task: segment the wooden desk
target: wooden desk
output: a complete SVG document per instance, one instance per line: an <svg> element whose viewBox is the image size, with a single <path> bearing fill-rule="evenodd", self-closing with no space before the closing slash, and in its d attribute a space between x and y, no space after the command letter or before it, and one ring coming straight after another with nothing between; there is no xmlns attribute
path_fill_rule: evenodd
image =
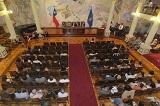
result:
<svg viewBox="0 0 160 106"><path fill-rule="evenodd" d="M94 36L96 37L98 28L86 28L88 27L82 28L75 28L71 27L65 28L57 28L49 27L45 27L43 28L42 28L44 32L47 31L50 37L61 36L65 37L64 36L72 35L76 36L74 35L79 36L83 36L81 35L85 36L89 36L87 35Z"/></svg>

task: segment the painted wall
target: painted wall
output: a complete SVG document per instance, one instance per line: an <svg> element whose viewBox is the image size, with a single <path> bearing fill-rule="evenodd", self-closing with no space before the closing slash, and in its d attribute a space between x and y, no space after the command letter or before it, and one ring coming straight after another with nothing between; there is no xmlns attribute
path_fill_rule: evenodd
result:
<svg viewBox="0 0 160 106"><path fill-rule="evenodd" d="M56 8L58 13L57 18L61 24L62 21L87 21L87 19L90 7L92 6L94 18L94 21L93 26L96 27L100 27L105 24L107 23L108 16L109 14L109 10L111 6L111 0L36 0L38 10L41 10L41 11L38 11L41 18L41 25L43 26L47 26L51 27L54 26L52 22L51 16L48 14L53 12L53 7L55 7ZM137 2L135 1L137 0L117 0L115 7L115 10L113 18L114 22L121 22L129 26L132 20L131 12L135 11ZM47 15L46 13L45 15L40 13L43 10L39 7L45 7ZM46 19L48 20L43 20ZM88 25L87 23L86 25Z"/></svg>
<svg viewBox="0 0 160 106"><path fill-rule="evenodd" d="M8 9L13 11L13 13L14 14L10 15L14 25L16 26L21 25L34 23L33 15L32 12L30 4L30 0L6 0L5 3Z"/></svg>
<svg viewBox="0 0 160 106"><path fill-rule="evenodd" d="M61 24L62 21L87 21L88 14L89 12L89 8L92 6L94 18L94 22L93 26L96 27L101 27L102 25L107 23L107 22L109 11L111 4L111 0L35 0L37 10L40 20L41 26L44 27L52 27L55 25L52 23L52 19L49 13L53 11L53 7L54 5L58 13L57 18ZM30 4L30 0L6 0L7 8L13 11L12 19L16 26L21 25L34 23L34 21L32 11ZM114 17L113 21L121 23L122 22L126 25L130 25L130 24L132 20L131 12L135 10L137 2L137 0L117 0L115 7Z"/></svg>

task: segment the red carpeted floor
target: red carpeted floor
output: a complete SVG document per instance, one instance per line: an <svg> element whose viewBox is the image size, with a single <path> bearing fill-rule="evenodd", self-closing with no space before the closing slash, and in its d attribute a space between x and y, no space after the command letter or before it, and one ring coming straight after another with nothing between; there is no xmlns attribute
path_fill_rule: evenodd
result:
<svg viewBox="0 0 160 106"><path fill-rule="evenodd" d="M70 76L70 102L71 106L98 106L97 103L94 91L91 80L87 64L86 63L85 55L84 54L82 45L78 44L70 44L69 47L69 58Z"/></svg>
<svg viewBox="0 0 160 106"><path fill-rule="evenodd" d="M159 68L160 68L160 54L152 53L154 54L145 54L144 57L146 58L155 65Z"/></svg>

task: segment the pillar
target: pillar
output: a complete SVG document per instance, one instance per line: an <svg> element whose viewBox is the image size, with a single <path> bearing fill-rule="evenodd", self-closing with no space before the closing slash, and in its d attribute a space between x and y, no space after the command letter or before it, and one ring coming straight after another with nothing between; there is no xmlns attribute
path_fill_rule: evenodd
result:
<svg viewBox="0 0 160 106"><path fill-rule="evenodd" d="M154 38L156 33L157 33L159 26L160 23L156 20L155 20L148 35L146 39L145 43L141 44L140 49L137 51L140 52L142 54L146 54L150 52L151 46L150 46L152 41L153 41ZM157 18L160 17L160 11L157 17Z"/></svg>
<svg viewBox="0 0 160 106"><path fill-rule="evenodd" d="M134 16L130 29L129 34L128 33L127 38L132 38L136 28L138 21L138 17L136 16ZM140 0L138 4L138 6L136 12L137 13L139 13L142 9L142 5L143 7L144 0Z"/></svg>
<svg viewBox="0 0 160 106"><path fill-rule="evenodd" d="M115 6L116 0L112 0L111 8L110 9L109 16L107 21L107 25L105 33L106 31L106 34L104 35L109 36L110 34L110 29L109 31L111 24L114 12L114 8Z"/></svg>
<svg viewBox="0 0 160 106"><path fill-rule="evenodd" d="M4 16L6 25L9 31L10 35L9 39L16 39L16 35L17 36L14 29L13 24L9 16L9 14L7 14ZM7 9L5 5L3 0L0 0L1 5L2 9L7 11Z"/></svg>
<svg viewBox="0 0 160 106"><path fill-rule="evenodd" d="M47 17L47 13L48 11L46 9L46 0L39 0L39 3L41 7L39 8L41 13L43 13L43 15L41 15L41 19L44 21L40 21L43 23L41 23L41 27L47 27L45 26L49 25L50 22L49 22L47 18L49 17Z"/></svg>
<svg viewBox="0 0 160 106"><path fill-rule="evenodd" d="M41 29L39 17L37 13L36 7L35 0L30 0L33 14L35 22L37 28L37 32L40 33L44 32L41 30Z"/></svg>

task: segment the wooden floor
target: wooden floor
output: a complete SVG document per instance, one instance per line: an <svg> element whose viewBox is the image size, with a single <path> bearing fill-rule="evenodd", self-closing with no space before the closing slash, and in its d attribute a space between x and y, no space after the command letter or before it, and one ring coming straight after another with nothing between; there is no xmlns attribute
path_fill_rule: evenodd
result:
<svg viewBox="0 0 160 106"><path fill-rule="evenodd" d="M141 61L143 65L146 70L144 71L148 71L151 70L155 71L155 79L159 79L160 77L160 69L159 69L154 65L146 59L136 51L134 49L130 49L122 40L120 40L113 38L104 38L88 37L51 37L53 38L48 38L42 39L44 38L37 40L31 40L28 44L29 47L33 47L37 45L43 45L44 42L68 42L70 44L80 44L87 40L95 39L93 40L98 41L115 41L115 43L124 45L127 49L128 48L131 54L131 56L139 61ZM0 62L0 75L7 74L8 74L9 71L15 71L16 69L15 61L17 57L21 55L23 52L27 50L27 48L22 45L20 45L12 51L11 52L7 57ZM15 104L10 105L0 104L0 106L39 106L39 104L25 104L21 105ZM100 104L104 102L104 103L108 103L107 104L106 106L112 106L112 105L109 100L104 100L106 101L99 101ZM160 97L160 93L157 93L153 95L159 97ZM58 106L57 104L53 104L53 106ZM92 80L92 81L94 85L94 80ZM140 97L143 98L143 97L144 96Z"/></svg>

